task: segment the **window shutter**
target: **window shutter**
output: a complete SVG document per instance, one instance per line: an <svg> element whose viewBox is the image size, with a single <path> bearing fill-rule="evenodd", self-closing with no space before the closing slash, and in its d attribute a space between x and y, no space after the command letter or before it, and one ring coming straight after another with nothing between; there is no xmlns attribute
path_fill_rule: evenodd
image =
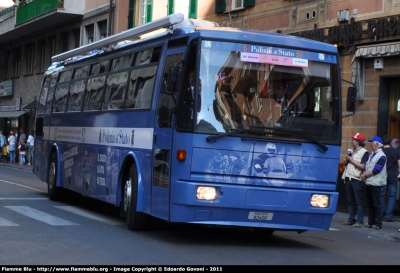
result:
<svg viewBox="0 0 400 273"><path fill-rule="evenodd" d="M134 23L135 17L134 19L135 9L135 5L134 0L130 0L129 3L128 21L128 29L133 28L135 25L135 21Z"/></svg>
<svg viewBox="0 0 400 273"><path fill-rule="evenodd" d="M193 19L197 18L197 2L199 1L195 0L190 0L189 3L189 5L188 18L192 18Z"/></svg>
<svg viewBox="0 0 400 273"><path fill-rule="evenodd" d="M254 6L255 4L255 0L244 0L243 2L243 6L246 7Z"/></svg>
<svg viewBox="0 0 400 273"><path fill-rule="evenodd" d="M151 22L152 20L152 1L148 1L146 5L146 23Z"/></svg>
<svg viewBox="0 0 400 273"><path fill-rule="evenodd" d="M215 9L215 13L219 14L220 13L224 13L226 10L226 4L225 0L216 0Z"/></svg>
<svg viewBox="0 0 400 273"><path fill-rule="evenodd" d="M174 0L168 0L168 15L173 14L174 12Z"/></svg>

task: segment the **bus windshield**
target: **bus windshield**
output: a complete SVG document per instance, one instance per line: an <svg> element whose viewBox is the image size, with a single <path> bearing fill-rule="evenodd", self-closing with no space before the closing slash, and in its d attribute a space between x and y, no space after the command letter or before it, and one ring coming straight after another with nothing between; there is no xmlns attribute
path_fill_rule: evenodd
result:
<svg viewBox="0 0 400 273"><path fill-rule="evenodd" d="M336 136L338 113L337 93L339 89L338 82L337 60L335 55L284 48L203 40L201 44L201 48L199 85L201 84L201 98L197 110L197 122L196 131L206 133L226 133L245 134L249 136L286 138L292 140L301 138L304 134L298 134L298 131L311 135L319 141L328 142L337 141Z"/></svg>

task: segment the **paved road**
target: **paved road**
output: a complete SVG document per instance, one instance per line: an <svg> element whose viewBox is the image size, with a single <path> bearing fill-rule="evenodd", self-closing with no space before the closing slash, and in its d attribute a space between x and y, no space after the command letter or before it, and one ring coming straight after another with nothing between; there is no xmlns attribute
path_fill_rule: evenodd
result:
<svg viewBox="0 0 400 273"><path fill-rule="evenodd" d="M334 215L329 232L321 231L311 231L303 233L277 231L273 236L265 238L246 230L218 228L212 229L200 226L178 225L171 226L159 221L149 232L132 232L127 229L124 219L119 218L117 213L108 206L85 197L77 201L53 202L48 199L46 185L33 177L30 166L23 166L16 164L5 163L1 166L2 196L0 211L0 226L2 243L0 245L0 264L32 265L37 264L116 264L143 264L150 265L159 264L180 265L184 264L197 265L273 265L325 265L329 264L344 265L400 265L398 250L400 239L400 220L397 215L397 222L383 224L383 230L379 231L368 230L340 225L347 220L347 213L338 212ZM10 178L10 173L22 181L17 188Z"/></svg>

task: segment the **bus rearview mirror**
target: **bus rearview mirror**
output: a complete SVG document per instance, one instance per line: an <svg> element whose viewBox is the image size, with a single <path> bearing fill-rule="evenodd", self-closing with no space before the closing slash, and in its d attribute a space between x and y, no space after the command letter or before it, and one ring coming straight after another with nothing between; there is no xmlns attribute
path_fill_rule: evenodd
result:
<svg viewBox="0 0 400 273"><path fill-rule="evenodd" d="M355 112L356 108L356 107L357 89L354 87L350 87L348 88L347 99L347 105L346 110L349 112Z"/></svg>

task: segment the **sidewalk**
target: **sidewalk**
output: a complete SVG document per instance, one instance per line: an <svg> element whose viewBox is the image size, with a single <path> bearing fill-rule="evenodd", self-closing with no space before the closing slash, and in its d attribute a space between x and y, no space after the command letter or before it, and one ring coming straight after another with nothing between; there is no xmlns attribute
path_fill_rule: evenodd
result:
<svg viewBox="0 0 400 273"><path fill-rule="evenodd" d="M397 221L395 222L383 222L382 225L382 230L378 231L363 229L359 227L355 227L343 225L341 225L342 223L347 222L348 214L346 213L340 212L336 212L334 216L331 224L331 228L342 229L350 229L355 230L359 229L364 231L366 232L370 232L379 233L383 235L391 235L400 238L400 216L393 216L393 219ZM364 223L368 223L368 217L367 214L364 218Z"/></svg>
<svg viewBox="0 0 400 273"><path fill-rule="evenodd" d="M19 163L15 163L5 162L0 161L0 166L4 166L11 167L24 170L32 171L33 167L31 164L30 166L25 164L26 165L20 165Z"/></svg>
<svg viewBox="0 0 400 273"><path fill-rule="evenodd" d="M383 229L380 231L374 231L366 229L362 229L366 232L373 232L380 233L383 235L388 235L392 234L397 237L400 237L400 215L396 215L392 217L397 221L395 222L382 222ZM360 229L362 228L357 228L349 226L341 225L343 223L347 221L348 215L347 213L340 212L336 212L334 216L331 224L331 228L342 229ZM23 170L32 171L33 166L23 165L18 164L20 163L0 162L0 166L5 166L19 169ZM364 218L364 223L366 223L368 219L367 215Z"/></svg>

